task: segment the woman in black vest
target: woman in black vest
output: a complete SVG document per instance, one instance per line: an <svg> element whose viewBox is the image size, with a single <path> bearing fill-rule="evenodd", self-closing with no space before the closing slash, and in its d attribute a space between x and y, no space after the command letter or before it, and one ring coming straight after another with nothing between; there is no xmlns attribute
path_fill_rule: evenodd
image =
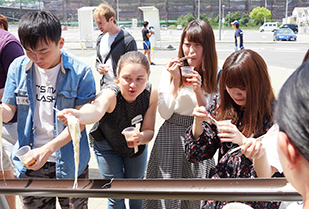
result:
<svg viewBox="0 0 309 209"><path fill-rule="evenodd" d="M148 59L142 53L134 51L127 53L120 58L118 65L117 79L116 82L105 86L92 103L84 105L80 110L66 109L58 113L58 117L67 114L72 114L78 118L81 124L91 124L99 121L95 130L90 135L94 140L94 150L100 171L103 179L122 178L136 178L143 179L147 161L147 143L153 138L158 97L157 91L148 81L150 72ZM128 127L134 127L137 123L141 124L140 132L133 134L132 144L138 146L137 150L132 146L127 144L126 140L121 131ZM125 208L124 199L117 199L109 198L108 204L108 208ZM140 208L143 200L130 200L130 208Z"/></svg>

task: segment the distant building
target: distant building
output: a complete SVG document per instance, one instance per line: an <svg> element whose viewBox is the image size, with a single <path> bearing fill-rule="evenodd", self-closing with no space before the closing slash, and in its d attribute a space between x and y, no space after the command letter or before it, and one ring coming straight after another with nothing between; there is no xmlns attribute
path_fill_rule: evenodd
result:
<svg viewBox="0 0 309 209"><path fill-rule="evenodd" d="M294 17L296 21L295 21L299 26L300 27L308 27L309 25L309 7L295 7L292 13L292 16L290 17Z"/></svg>

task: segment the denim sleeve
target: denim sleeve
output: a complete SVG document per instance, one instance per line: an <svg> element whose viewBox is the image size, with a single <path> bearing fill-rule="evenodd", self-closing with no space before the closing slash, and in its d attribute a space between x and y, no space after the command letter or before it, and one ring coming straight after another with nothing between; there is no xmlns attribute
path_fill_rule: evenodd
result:
<svg viewBox="0 0 309 209"><path fill-rule="evenodd" d="M90 101L94 99L96 95L96 90L94 77L92 71L90 67L88 67L84 72L84 73L81 78L80 81L77 93L77 98L76 96L75 104L76 106L83 105Z"/></svg>
<svg viewBox="0 0 309 209"><path fill-rule="evenodd" d="M16 97L15 93L14 93L17 87L16 76L17 78L16 73L18 69L18 64L16 60L12 62L9 68L6 81L5 87L2 99L2 102L8 104L12 105L16 105Z"/></svg>

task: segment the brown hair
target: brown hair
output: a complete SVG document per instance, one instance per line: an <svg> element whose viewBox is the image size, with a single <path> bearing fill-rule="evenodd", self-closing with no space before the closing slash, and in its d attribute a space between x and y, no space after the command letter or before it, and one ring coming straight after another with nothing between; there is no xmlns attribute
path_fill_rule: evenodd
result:
<svg viewBox="0 0 309 209"><path fill-rule="evenodd" d="M263 134L263 122L266 117L272 121L272 109L271 104L275 99L270 80L266 63L258 53L248 49L244 49L233 53L227 58L223 66L222 72L219 83L220 95L220 104L218 108L218 120L228 119L232 119L232 123L235 124L239 119L240 106L235 103L226 90L226 87L235 88L246 89L246 97L245 112L241 122L242 125L239 129L245 137L250 137L253 133L255 137Z"/></svg>
<svg viewBox="0 0 309 209"><path fill-rule="evenodd" d="M202 79L202 88L205 92L210 93L217 92L217 82L216 80L218 63L216 50L215 43L215 39L212 27L206 21L202 20L196 20L189 22L182 32L181 39L179 49L178 57L184 57L183 47L184 39L187 38L187 40L192 42L199 43L203 46L203 60L200 67L196 71L201 75ZM189 65L187 61L188 60L184 60L184 65L187 66ZM179 87L183 86L182 80Z"/></svg>
<svg viewBox="0 0 309 209"><path fill-rule="evenodd" d="M114 21L113 21L116 25L116 14L113 8L107 4L105 3L100 4L95 10L94 13L94 17L103 16L105 16L107 22L112 17L114 17Z"/></svg>
<svg viewBox="0 0 309 209"><path fill-rule="evenodd" d="M120 60L118 61L117 70L117 79L115 83L119 83L118 78L122 68L126 65L129 64L139 64L143 65L145 69L147 74L150 75L150 69L149 62L146 56L142 53L138 51L130 51L121 56Z"/></svg>
<svg viewBox="0 0 309 209"><path fill-rule="evenodd" d="M0 24L2 24L4 28L4 30L6 30L7 32L8 28L8 23L7 19L4 15L0 14Z"/></svg>

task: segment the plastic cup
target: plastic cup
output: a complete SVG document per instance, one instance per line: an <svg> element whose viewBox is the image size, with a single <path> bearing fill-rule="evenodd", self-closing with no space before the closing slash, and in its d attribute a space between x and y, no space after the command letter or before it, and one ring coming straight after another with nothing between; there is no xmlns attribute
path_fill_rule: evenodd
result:
<svg viewBox="0 0 309 209"><path fill-rule="evenodd" d="M129 127L125 128L122 132L122 133L125 137L127 142L127 144L129 148L133 148L134 146L134 152L136 153L138 150L138 146L136 145L135 144L132 140L133 140L133 134L136 133L135 127Z"/></svg>
<svg viewBox="0 0 309 209"><path fill-rule="evenodd" d="M223 124L231 124L231 120L232 122L231 118L230 120L225 120L217 121L217 123L219 126Z"/></svg>
<svg viewBox="0 0 309 209"><path fill-rule="evenodd" d="M110 69L110 67L108 65L104 64L100 64L99 66L104 68L103 72L106 74L106 72L107 74Z"/></svg>
<svg viewBox="0 0 309 209"><path fill-rule="evenodd" d="M187 78L190 78L190 76L188 75L192 74L191 70L194 70L194 67L188 66L182 66L181 68L180 66L182 77L182 81L185 86L188 86L192 84L189 82L187 82Z"/></svg>
<svg viewBox="0 0 309 209"><path fill-rule="evenodd" d="M20 160L26 167L33 165L35 162L35 160L34 160L31 162L27 164L26 162L28 161L26 160L33 157L30 155L28 155L28 154L31 149L31 147L27 145L25 146L24 146L18 149L16 153L16 155Z"/></svg>
<svg viewBox="0 0 309 209"><path fill-rule="evenodd" d="M231 124L231 121L233 120L220 120L222 121L217 121L217 126L218 128L223 125L227 124ZM221 131L224 132L224 131L225 130Z"/></svg>

